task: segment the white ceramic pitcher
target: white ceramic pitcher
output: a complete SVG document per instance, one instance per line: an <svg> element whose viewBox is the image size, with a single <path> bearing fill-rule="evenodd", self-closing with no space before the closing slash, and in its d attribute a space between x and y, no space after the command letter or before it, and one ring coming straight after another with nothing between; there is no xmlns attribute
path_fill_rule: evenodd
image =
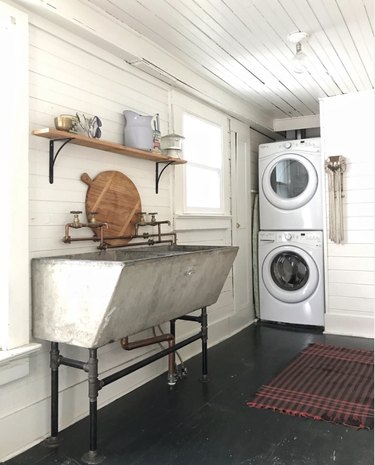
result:
<svg viewBox="0 0 375 465"><path fill-rule="evenodd" d="M125 110L123 114L125 118L124 137L124 145L131 147L149 151L153 149L153 138L154 130L152 126L154 120L156 116L150 116L140 115L133 111Z"/></svg>

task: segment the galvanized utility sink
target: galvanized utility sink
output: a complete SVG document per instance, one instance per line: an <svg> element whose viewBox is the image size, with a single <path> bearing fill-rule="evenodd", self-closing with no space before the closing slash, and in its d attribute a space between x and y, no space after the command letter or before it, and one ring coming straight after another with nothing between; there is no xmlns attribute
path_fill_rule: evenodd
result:
<svg viewBox="0 0 375 465"><path fill-rule="evenodd" d="M91 253L32 259L33 335L38 338L55 342L61 342L88 348L95 348L189 313L199 308L211 305L216 302L238 251L238 247L194 246L164 246L142 247L135 249L114 249Z"/></svg>

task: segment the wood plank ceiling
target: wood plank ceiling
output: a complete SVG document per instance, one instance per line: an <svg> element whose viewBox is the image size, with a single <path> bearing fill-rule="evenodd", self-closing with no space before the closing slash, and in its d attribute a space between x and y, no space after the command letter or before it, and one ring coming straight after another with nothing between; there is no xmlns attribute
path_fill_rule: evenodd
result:
<svg viewBox="0 0 375 465"><path fill-rule="evenodd" d="M319 113L319 98L374 88L374 0L125 0L85 0L84 2L147 38L194 71L240 97L272 118L281 118L313 115ZM308 73L297 74L292 71L291 60L295 53L295 45L287 40L288 33L303 31L309 34L308 41L302 44L302 49L308 57Z"/></svg>

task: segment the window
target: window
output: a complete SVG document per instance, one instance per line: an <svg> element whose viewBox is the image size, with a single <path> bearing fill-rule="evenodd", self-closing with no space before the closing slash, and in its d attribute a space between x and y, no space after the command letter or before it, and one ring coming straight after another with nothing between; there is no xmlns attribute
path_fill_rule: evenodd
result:
<svg viewBox="0 0 375 465"><path fill-rule="evenodd" d="M223 142L222 127L216 124L187 113L183 113L183 133L185 138L184 147L184 157L188 162L185 169L185 212L197 212L201 211L212 212L223 212Z"/></svg>
<svg viewBox="0 0 375 465"><path fill-rule="evenodd" d="M183 157L188 163L176 167L174 171L174 211L177 218L187 217L191 219L195 216L200 217L205 216L213 221L220 221L225 217L230 217L230 144L229 119L226 114L215 109L207 104L172 89L170 97L171 107L170 132L184 135L183 148Z"/></svg>

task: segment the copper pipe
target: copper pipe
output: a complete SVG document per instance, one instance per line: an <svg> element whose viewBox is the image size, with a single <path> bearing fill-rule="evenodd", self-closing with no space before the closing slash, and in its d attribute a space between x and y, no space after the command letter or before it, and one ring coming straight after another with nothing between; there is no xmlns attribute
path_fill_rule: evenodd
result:
<svg viewBox="0 0 375 465"><path fill-rule="evenodd" d="M153 221L145 222L139 222L135 224L138 226L154 226L164 224L166 224L170 226L171 222L168 220L164 220L166 221L157 221L151 222Z"/></svg>
<svg viewBox="0 0 375 465"><path fill-rule="evenodd" d="M147 245L151 246L151 245L167 243L170 245L176 244L175 240L169 239L171 240L166 240L154 241L150 239L148 239L150 240L146 243L139 242L131 243L124 245L114 245L106 244L106 242L102 248L99 244L98 248L106 249L117 248L137 247L145 245Z"/></svg>
<svg viewBox="0 0 375 465"><path fill-rule="evenodd" d="M106 236L105 239L108 240L122 239L124 240L129 239L129 240L137 238L144 239L146 239L152 237L159 237L159 234L153 234L145 233L143 234L137 235L117 236ZM160 236L171 236L175 237L176 233L171 232L169 233L161 233Z"/></svg>
<svg viewBox="0 0 375 465"><path fill-rule="evenodd" d="M158 235L160 241L161 239L161 226L159 222L157 227L158 229Z"/></svg>
<svg viewBox="0 0 375 465"><path fill-rule="evenodd" d="M89 241L99 242L101 238L97 237L87 237L77 238L73 238L70 236L67 237L65 237L62 239L64 243L69 243L79 241ZM100 247L100 246L101 245L97 246ZM105 248L104 246L103 248Z"/></svg>
<svg viewBox="0 0 375 465"><path fill-rule="evenodd" d="M125 337L121 339L121 345L124 350L132 350L138 348L143 347L157 343L173 340L174 342L174 336L171 334L163 334L165 335L154 336L149 338L131 342L129 342L128 337Z"/></svg>
<svg viewBox="0 0 375 465"><path fill-rule="evenodd" d="M144 233L145 234L137 235L130 235L122 236L124 235L116 236L105 236L106 241L107 240L112 240L119 239L123 240L142 239L147 239L151 237L158 237L158 234L154 234ZM176 235L176 233L163 233L162 236L172 236Z"/></svg>
<svg viewBox="0 0 375 465"><path fill-rule="evenodd" d="M167 224L169 227L171 224L172 223L168 220L164 220L166 221L148 221L150 222L141 221L135 224L135 234L138 235L139 227L142 226L157 226L158 228L158 234L160 237L161 231L161 225L163 224ZM168 233L163 233L166 234L170 234Z"/></svg>
<svg viewBox="0 0 375 465"><path fill-rule="evenodd" d="M104 244L104 228L108 228L108 223L79 223L79 226L73 223L68 223L67 225L66 223L64 230L65 230L65 234L63 240L63 242L67 243L71 243L73 241L91 240L98 241L99 239L93 238L72 238L69 234L69 230L70 228L79 229L86 227L92 229L100 228L100 243L101 245Z"/></svg>
<svg viewBox="0 0 375 465"><path fill-rule="evenodd" d="M100 246L103 246L104 244L104 229L102 226L100 229ZM108 228L108 223L107 225L107 230Z"/></svg>
<svg viewBox="0 0 375 465"><path fill-rule="evenodd" d="M67 240L68 240L69 237L70 239L69 232L70 224L66 224L65 227L65 232L64 239Z"/></svg>
<svg viewBox="0 0 375 465"><path fill-rule="evenodd" d="M69 223L65 224L65 234L63 238L64 243L69 243L76 241L81 241L92 240L96 242L100 241L99 249L105 249L111 247L117 247L119 246L111 246L104 241L109 240L123 239L121 240L143 239L145 240L150 238L157 237L159 241L149 241L149 245L153 245L155 243L166 243L177 244L177 236L175 232L165 233L161 233L160 224L171 223L168 221L161 221L163 222L148 223L151 225L158 225L158 234L153 234L145 233L141 235L135 234L136 235L114 236L104 236L104 228L108 228L108 223L79 223L79 227L74 223ZM72 238L69 233L70 228L80 229L85 227L92 229L100 228L100 236L99 240L96 236L90 237ZM174 238L168 241L162 241L161 238L167 236ZM125 245L120 247L142 245L142 243L137 243ZM136 226L136 232L138 229L136 224Z"/></svg>
<svg viewBox="0 0 375 465"><path fill-rule="evenodd" d="M138 246L160 244L167 243L170 245L176 244L176 238L174 234L174 238L169 240L158 240L151 243L147 243L137 242L129 244L123 245L112 245L106 244L105 240L106 238L101 239L95 236L91 237L87 237L73 238L70 236L64 236L62 240L66 243L70 244L71 242L82 241L89 241L100 242L98 249L104 250L106 249L115 248L136 247ZM118 237L114 237L111 239L118 239Z"/></svg>
<svg viewBox="0 0 375 465"><path fill-rule="evenodd" d="M157 234L138 235L128 236L106 236L104 239L104 244L99 245L98 248L104 249L108 248L117 248L137 246L144 245L142 242L138 242L130 243L121 246L117 245L112 245L105 243L106 240L123 239L130 239L128 240L136 239L149 239L148 246L149 245L165 243L172 245L177 243L177 234L172 232L170 233L163 233L159 235ZM161 240L161 238L166 236L172 237L168 240ZM152 237L156 237L159 239L156 241L152 241L148 238L152 238Z"/></svg>
<svg viewBox="0 0 375 465"><path fill-rule="evenodd" d="M129 342L128 337L125 337L120 340L121 346L124 350L132 350L137 348L144 347L154 344L164 342L168 342L168 347L171 348L175 345L175 339L174 335L170 334L162 334L164 335L154 336L146 339L142 339L137 341ZM168 356L168 379L170 384L175 384L176 378L175 352L171 352Z"/></svg>

